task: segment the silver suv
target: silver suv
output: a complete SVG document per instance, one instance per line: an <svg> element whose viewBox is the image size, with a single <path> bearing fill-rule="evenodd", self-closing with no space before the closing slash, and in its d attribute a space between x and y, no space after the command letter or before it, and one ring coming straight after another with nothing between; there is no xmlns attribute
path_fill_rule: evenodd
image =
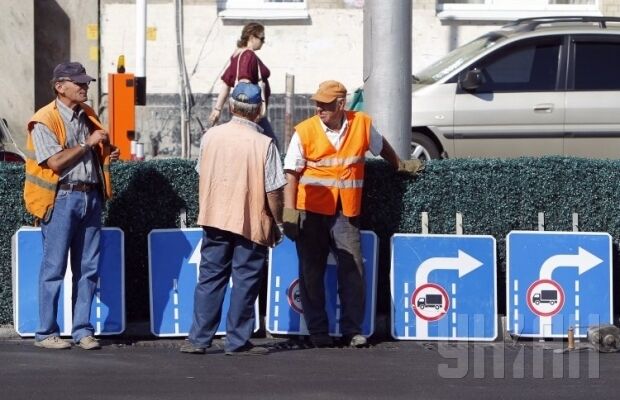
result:
<svg viewBox="0 0 620 400"><path fill-rule="evenodd" d="M464 157L501 157L561 155L608 158L620 158L620 18L604 17L548 17L521 19L482 36L454 50L413 77L412 112L412 158Z"/></svg>

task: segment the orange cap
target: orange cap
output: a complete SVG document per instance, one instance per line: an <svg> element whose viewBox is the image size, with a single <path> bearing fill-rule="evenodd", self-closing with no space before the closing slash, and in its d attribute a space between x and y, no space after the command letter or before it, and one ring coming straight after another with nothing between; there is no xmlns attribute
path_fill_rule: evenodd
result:
<svg viewBox="0 0 620 400"><path fill-rule="evenodd" d="M338 98L345 98L347 93L347 88L341 83L333 80L329 80L321 83L317 91L311 98L313 100L319 102L326 103L330 103Z"/></svg>

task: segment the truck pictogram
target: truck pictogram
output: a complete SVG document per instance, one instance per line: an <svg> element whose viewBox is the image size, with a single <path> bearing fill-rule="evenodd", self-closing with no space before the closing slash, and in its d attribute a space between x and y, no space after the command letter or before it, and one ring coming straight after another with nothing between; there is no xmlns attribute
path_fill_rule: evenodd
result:
<svg viewBox="0 0 620 400"><path fill-rule="evenodd" d="M554 306L558 300L558 294L556 290L541 290L540 293L535 293L532 298L532 302L537 305L544 303L548 303Z"/></svg>
<svg viewBox="0 0 620 400"><path fill-rule="evenodd" d="M440 294L428 294L422 297L417 300L417 308L423 309L426 307L433 307L438 310L442 307L443 303L443 296Z"/></svg>

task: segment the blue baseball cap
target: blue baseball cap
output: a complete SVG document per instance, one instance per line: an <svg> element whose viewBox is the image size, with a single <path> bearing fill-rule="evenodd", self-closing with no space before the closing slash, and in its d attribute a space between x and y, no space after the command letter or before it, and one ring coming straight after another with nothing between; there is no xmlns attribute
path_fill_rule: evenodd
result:
<svg viewBox="0 0 620 400"><path fill-rule="evenodd" d="M234 87L231 97L236 101L237 101L249 104L259 104L262 102L261 91L260 87L255 84L244 82L240 82Z"/></svg>
<svg viewBox="0 0 620 400"><path fill-rule="evenodd" d="M53 80L55 81L65 79L69 79L75 82L80 83L88 83L96 80L96 79L86 74L86 71L83 65L77 62L66 62L57 65L54 69L53 74Z"/></svg>

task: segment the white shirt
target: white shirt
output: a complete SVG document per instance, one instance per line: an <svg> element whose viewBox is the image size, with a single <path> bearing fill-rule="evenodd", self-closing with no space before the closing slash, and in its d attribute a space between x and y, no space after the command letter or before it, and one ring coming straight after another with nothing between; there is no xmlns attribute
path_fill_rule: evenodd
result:
<svg viewBox="0 0 620 400"><path fill-rule="evenodd" d="M300 172L305 168L306 160L304 152L297 132L295 132L291 138L284 162L284 170L290 170ZM344 122L338 131L329 128L320 120L320 124L331 144L337 149L339 149L347 131L348 125L348 120L344 117ZM369 150L375 157L381 153L383 145L383 138L374 127L371 123L370 130L370 139Z"/></svg>

